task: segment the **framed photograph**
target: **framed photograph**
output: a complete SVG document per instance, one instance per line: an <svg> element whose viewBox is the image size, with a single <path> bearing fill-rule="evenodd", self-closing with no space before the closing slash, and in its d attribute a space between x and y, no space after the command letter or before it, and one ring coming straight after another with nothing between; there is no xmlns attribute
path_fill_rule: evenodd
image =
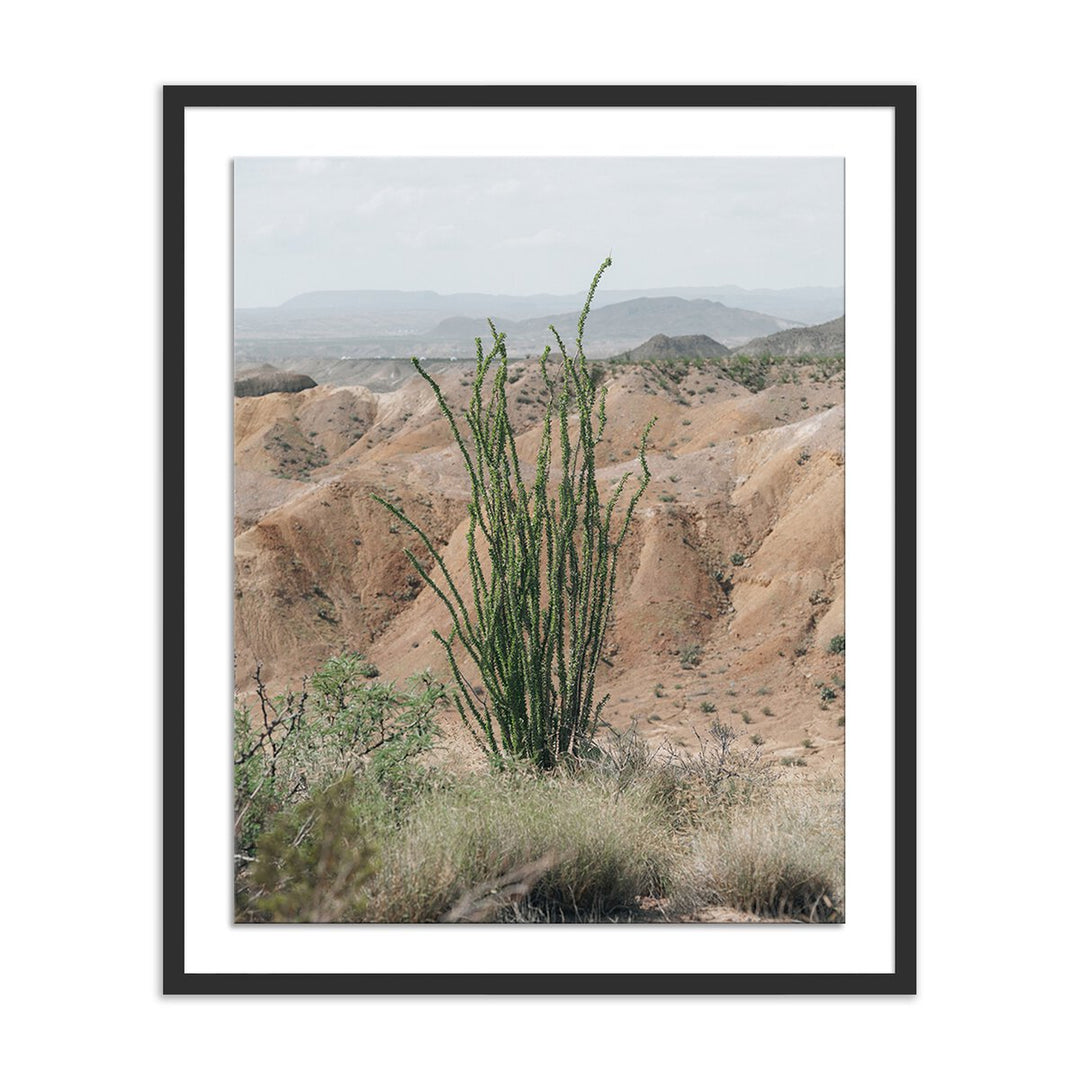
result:
<svg viewBox="0 0 1080 1080"><path fill-rule="evenodd" d="M167 994L911 994L915 993L915 87L905 86L169 86L164 89L165 684L164 689L164 989Z"/></svg>

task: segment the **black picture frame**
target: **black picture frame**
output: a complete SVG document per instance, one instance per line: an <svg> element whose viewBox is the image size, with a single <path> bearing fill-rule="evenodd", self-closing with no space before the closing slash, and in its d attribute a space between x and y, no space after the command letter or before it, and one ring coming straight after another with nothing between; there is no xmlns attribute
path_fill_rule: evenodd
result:
<svg viewBox="0 0 1080 1080"><path fill-rule="evenodd" d="M916 993L915 643L915 554L916 140L916 87L908 85L856 86L479 86L268 86L178 85L163 87L163 155L164 645L163 744L163 990L165 994L461 994L536 995L912 994ZM894 408L895 624L893 717L894 966L892 971L718 973L380 973L191 971L185 965L185 552L185 119L190 109L490 108L551 108L829 109L890 111L893 117L894 207Z"/></svg>

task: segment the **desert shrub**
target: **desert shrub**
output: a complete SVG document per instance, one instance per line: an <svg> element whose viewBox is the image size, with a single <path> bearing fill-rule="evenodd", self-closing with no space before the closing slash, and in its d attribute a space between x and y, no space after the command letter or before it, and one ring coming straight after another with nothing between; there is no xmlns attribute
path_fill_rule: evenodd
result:
<svg viewBox="0 0 1080 1080"><path fill-rule="evenodd" d="M355 798L356 779L352 772L277 815L272 824L258 839L257 857L238 900L242 917L280 922L330 922L353 921L363 913L360 886L374 873L373 850L365 840Z"/></svg>
<svg viewBox="0 0 1080 1080"><path fill-rule="evenodd" d="M662 809L645 786L619 785L617 777L594 770L576 773L527 771L509 765L496 774L475 776L425 795L390 843L380 846L382 865L366 885L364 919L376 922L433 922L445 916L463 896L487 892L489 918L558 921L604 920L629 915L642 895L655 895L665 884L675 858ZM482 886L515 877L515 870L539 864L546 867L524 897L507 891L504 903L496 886L486 890Z"/></svg>
<svg viewBox="0 0 1080 1080"><path fill-rule="evenodd" d="M740 356L725 358L721 363L722 370L729 377L753 392L756 393L765 388L767 374L772 362L769 357L750 357Z"/></svg>
<svg viewBox="0 0 1080 1080"><path fill-rule="evenodd" d="M697 733L698 751L678 755L679 765L688 781L705 794L707 806L713 809L738 802L744 802L771 788L776 779L775 771L764 757L759 744L752 743L752 749L745 749L740 745L741 736L726 724L714 720L705 735Z"/></svg>
<svg viewBox="0 0 1080 1080"><path fill-rule="evenodd" d="M423 781L417 758L431 746L436 732L435 713L444 696L441 687L424 674L412 680L406 689L368 681L371 668L358 653L345 653L332 657L305 681L300 693L291 690L273 697L267 691L258 668L255 673L256 697L254 708L237 703L234 712L234 831L238 863L250 862L259 836L273 817L350 774L374 796L393 804Z"/></svg>
<svg viewBox="0 0 1080 1080"><path fill-rule="evenodd" d="M652 804L660 809L671 828L680 829L689 823L693 812L690 778L679 751L668 743L650 744L632 727L624 733L609 729L605 738L599 741L592 756L576 766L580 770L595 772L614 781L620 791L632 786Z"/></svg>
<svg viewBox="0 0 1080 1080"><path fill-rule="evenodd" d="M704 903L721 903L764 916L823 922L844 921L844 841L843 794L838 784L827 779L816 784L794 782L773 786L759 798L733 807L716 821L714 828L696 831L673 894L677 904L689 907Z"/></svg>
<svg viewBox="0 0 1080 1080"><path fill-rule="evenodd" d="M830 654L843 654L845 651L845 638L843 634L832 637L829 642L826 648L826 652Z"/></svg>
<svg viewBox="0 0 1080 1080"><path fill-rule="evenodd" d="M595 384L581 344L589 309L608 258L595 275L579 320L575 354L570 356L557 332L551 328L563 360L557 377L548 369L549 346L539 359L541 375L548 391L533 482L525 482L507 409L508 358L504 338L489 321L494 343L487 353L477 338L476 378L462 428L435 381L414 357L414 367L430 386L449 425L469 475L468 586L455 581L426 533L397 507L378 496L373 497L420 538L438 568L428 572L410 550L405 555L447 608L453 626L448 635L433 632L445 651L456 686L451 695L458 712L490 754L500 759L523 758L545 769L578 752L592 738L607 698L594 702L595 676L609 623L618 556L635 507L651 478L644 453L651 422L637 446L640 475L620 513L615 513L632 474L625 473L606 502L601 502L596 479L595 448L606 426L606 389ZM477 669L487 694L479 696L460 669L457 643ZM551 485L552 457L557 446L562 476ZM485 398L484 385L494 366L491 391Z"/></svg>
<svg viewBox="0 0 1080 1080"><path fill-rule="evenodd" d="M682 668L687 670L700 665L702 660L702 648L700 644L689 644L684 646L680 650L680 663Z"/></svg>

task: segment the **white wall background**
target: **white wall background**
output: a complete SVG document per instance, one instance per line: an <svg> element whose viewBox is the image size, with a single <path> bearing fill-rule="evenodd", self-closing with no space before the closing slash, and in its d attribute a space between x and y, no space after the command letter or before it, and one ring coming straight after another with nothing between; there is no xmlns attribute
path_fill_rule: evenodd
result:
<svg viewBox="0 0 1080 1080"><path fill-rule="evenodd" d="M1059 1075L1064 1067L1075 947L1071 761L1075 692L1066 679L1075 648L1072 505L1077 491L1069 368L1077 279L1069 41L1059 6L1038 0L1017 13L913 1L902 8L835 2L726 7L673 1L658 12L587 8L560 0L538 5L209 4L23 6L5 19L2 230L5 385L5 667L3 957L9 995L6 1049L20 1076L68 1076L97 1062L115 1078L320 1073L552 1074L790 1076ZM160 84L174 82L916 82L920 88L920 447L920 995L915 999L654 999L583 1000L163 999L159 996L160 454Z"/></svg>

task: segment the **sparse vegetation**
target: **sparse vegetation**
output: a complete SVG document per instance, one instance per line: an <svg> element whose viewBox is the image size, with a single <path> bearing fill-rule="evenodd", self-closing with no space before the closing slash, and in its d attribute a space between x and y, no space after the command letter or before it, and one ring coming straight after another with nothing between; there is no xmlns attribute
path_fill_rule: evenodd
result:
<svg viewBox="0 0 1080 1080"><path fill-rule="evenodd" d="M680 661L682 669L690 669L699 666L702 660L702 648L700 644L690 644L683 646L680 650Z"/></svg>
<svg viewBox="0 0 1080 1080"><path fill-rule="evenodd" d="M834 655L845 653L845 639L842 633L831 638L826 648L826 652Z"/></svg>
<svg viewBox="0 0 1080 1080"><path fill-rule="evenodd" d="M334 777L269 810L250 856L237 860L237 918L242 921L349 922L517 921L625 921L639 915L642 897L657 897L673 915L704 903L725 902L760 915L801 919L842 918L842 882L835 859L843 844L834 820L813 821L781 842L770 822L780 814L785 832L797 826L796 813L814 814L775 787L776 774L762 755L763 738L752 735L746 748L731 727L713 723L692 752L647 744L632 731L612 735L587 758L567 759L553 771L511 762L486 773L456 773L407 759L421 778L409 785L375 784L370 763L338 773L343 759L340 739L304 742L310 776ZM334 716L337 736L349 729L343 718L356 715L349 696L358 692L353 656L311 678L304 694L279 704L283 715ZM796 849L813 891L824 881L830 904L816 910L804 904L788 874ZM755 887L748 887L749 841L741 838L748 831L757 839ZM263 743L263 781L285 758ZM304 740L302 727L286 737Z"/></svg>

